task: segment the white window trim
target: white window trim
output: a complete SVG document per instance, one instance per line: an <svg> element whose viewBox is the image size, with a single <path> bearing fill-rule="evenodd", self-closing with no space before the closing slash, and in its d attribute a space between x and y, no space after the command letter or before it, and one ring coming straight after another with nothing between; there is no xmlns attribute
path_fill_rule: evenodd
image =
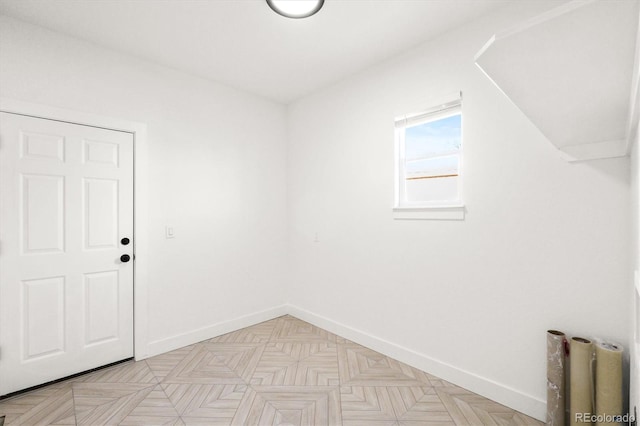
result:
<svg viewBox="0 0 640 426"><path fill-rule="evenodd" d="M465 205L460 205L458 206L435 206L415 208L404 207L398 208L393 208L393 218L397 220L464 220L465 216Z"/></svg>
<svg viewBox="0 0 640 426"><path fill-rule="evenodd" d="M461 113L462 105L462 99L461 92L456 93L437 103L438 106L423 110L422 112L398 117L395 120L395 129L394 140L395 144L394 159L394 180L394 194L393 215L394 219L422 219L445 220L463 220L465 216L465 206L463 201L464 169L464 137L459 153L459 170L458 174L460 179L459 198L451 201L422 203L414 203L400 202L405 197L400 176L404 176L404 128L444 118Z"/></svg>

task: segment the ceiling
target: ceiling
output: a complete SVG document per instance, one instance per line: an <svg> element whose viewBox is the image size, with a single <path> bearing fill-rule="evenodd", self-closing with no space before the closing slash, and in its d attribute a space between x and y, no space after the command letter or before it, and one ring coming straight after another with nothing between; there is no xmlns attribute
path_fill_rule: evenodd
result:
<svg viewBox="0 0 640 426"><path fill-rule="evenodd" d="M627 154L633 135L630 128L630 106L635 105L634 66L640 2L636 1L571 2L562 5L498 33L476 57L476 63L499 88L564 155L569 162L623 156Z"/></svg>
<svg viewBox="0 0 640 426"><path fill-rule="evenodd" d="M263 0L0 0L0 13L180 70L260 95L278 102L287 103L395 55L505 4L509 0L327 0L319 13L307 19L288 19L274 13Z"/></svg>

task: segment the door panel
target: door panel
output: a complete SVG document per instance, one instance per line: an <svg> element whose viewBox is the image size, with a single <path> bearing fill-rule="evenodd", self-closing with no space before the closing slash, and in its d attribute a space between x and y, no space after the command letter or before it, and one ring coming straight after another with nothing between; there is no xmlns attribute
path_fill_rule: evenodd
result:
<svg viewBox="0 0 640 426"><path fill-rule="evenodd" d="M42 279L23 281L22 286L23 314L22 322L24 341L24 348L22 361L34 360L45 356L64 352L65 322L65 307L64 303L65 283L64 277L53 277Z"/></svg>
<svg viewBox="0 0 640 426"><path fill-rule="evenodd" d="M22 211L20 227L22 232L23 250L24 254L64 253L64 177L49 175L21 175L21 191L20 195Z"/></svg>
<svg viewBox="0 0 640 426"><path fill-rule="evenodd" d="M0 395L6 394L133 356L133 261L126 263L119 261L122 254L133 256L133 244L121 246L120 239L126 237L133 241L133 136L128 133L0 112Z"/></svg>
<svg viewBox="0 0 640 426"><path fill-rule="evenodd" d="M22 158L50 159L57 161L64 161L64 138L56 135L38 134L22 132L21 136Z"/></svg>
<svg viewBox="0 0 640 426"><path fill-rule="evenodd" d="M96 344L110 340L117 339L119 334L118 324L119 319L117 314L119 310L119 278L117 269L112 271L90 273L84 275L85 308L85 325L86 335L85 346Z"/></svg>
<svg viewBox="0 0 640 426"><path fill-rule="evenodd" d="M84 185L83 201L83 206L85 229L84 239L85 243L85 249L90 250L110 248L116 248L118 244L118 201L119 197L118 184L118 180L110 179L83 179Z"/></svg>
<svg viewBox="0 0 640 426"><path fill-rule="evenodd" d="M108 142L100 141L84 140L84 159L85 163L92 164L115 167L118 167L118 144Z"/></svg>

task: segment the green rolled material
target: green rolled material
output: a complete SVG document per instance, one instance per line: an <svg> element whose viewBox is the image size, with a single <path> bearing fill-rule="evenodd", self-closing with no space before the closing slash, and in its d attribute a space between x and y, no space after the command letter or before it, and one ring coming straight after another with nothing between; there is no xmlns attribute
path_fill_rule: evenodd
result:
<svg viewBox="0 0 640 426"><path fill-rule="evenodd" d="M569 424L572 426L578 426L592 425L591 419L594 413L593 398L593 381L592 364L594 353L593 343L590 340L578 337L571 338L570 353L570 413Z"/></svg>
<svg viewBox="0 0 640 426"><path fill-rule="evenodd" d="M596 426L605 426L622 425L621 421L614 421L622 418L623 405L622 360L623 350L622 346L613 343L603 342L597 342L595 346L596 356L595 390L596 394L595 402Z"/></svg>

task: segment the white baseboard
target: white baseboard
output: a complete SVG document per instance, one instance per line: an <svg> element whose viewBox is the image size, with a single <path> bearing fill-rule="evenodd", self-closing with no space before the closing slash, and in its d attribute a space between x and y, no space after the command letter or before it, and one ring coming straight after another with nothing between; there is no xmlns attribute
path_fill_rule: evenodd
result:
<svg viewBox="0 0 640 426"><path fill-rule="evenodd" d="M447 363L390 342L295 306L290 304L287 310L289 314L293 316L360 344L419 369L439 377L445 380L528 415L542 421L546 421L546 402L542 400L468 371L460 369Z"/></svg>
<svg viewBox="0 0 640 426"><path fill-rule="evenodd" d="M276 307L207 326L189 332L150 342L147 347L146 356L142 359L154 356L209 339L225 334L288 314L287 305L282 305Z"/></svg>

